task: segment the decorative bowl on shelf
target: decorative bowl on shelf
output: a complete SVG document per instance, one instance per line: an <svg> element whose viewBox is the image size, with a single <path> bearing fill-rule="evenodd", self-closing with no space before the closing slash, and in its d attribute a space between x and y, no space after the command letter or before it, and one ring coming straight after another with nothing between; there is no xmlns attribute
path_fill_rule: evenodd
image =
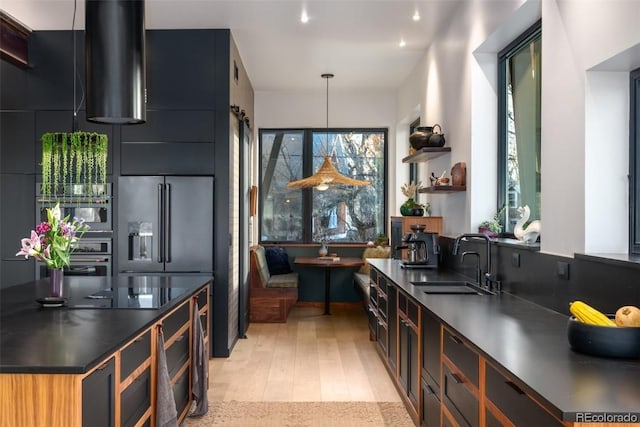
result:
<svg viewBox="0 0 640 427"><path fill-rule="evenodd" d="M591 355L606 357L623 358L640 358L640 327L621 327L592 325L580 322L572 316L568 321L568 340L571 347L574 351ZM612 318L615 316L608 316Z"/></svg>

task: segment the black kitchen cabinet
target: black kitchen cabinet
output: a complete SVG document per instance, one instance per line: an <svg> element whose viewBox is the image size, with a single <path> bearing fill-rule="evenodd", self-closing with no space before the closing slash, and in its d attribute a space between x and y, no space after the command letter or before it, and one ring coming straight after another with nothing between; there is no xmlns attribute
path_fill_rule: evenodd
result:
<svg viewBox="0 0 640 427"><path fill-rule="evenodd" d="M421 372L422 376L422 409L421 424L423 427L440 426L440 385L441 363L440 359L441 349L441 326L439 321L429 312L423 309L421 314L422 354Z"/></svg>
<svg viewBox="0 0 640 427"><path fill-rule="evenodd" d="M417 413L419 407L420 385L420 378L418 350L419 342L418 335L419 329L415 321L413 320L414 316L419 316L419 308L415 302L411 300L402 292L398 292L398 320L399 326L398 345L399 381L414 409Z"/></svg>
<svg viewBox="0 0 640 427"><path fill-rule="evenodd" d="M387 280L383 275L379 275L376 289L377 293L378 312L377 321L377 344L379 347L382 354L387 354L388 352L388 301L386 292L387 288Z"/></svg>
<svg viewBox="0 0 640 427"><path fill-rule="evenodd" d="M33 195L35 184L35 176L20 174L2 174L0 181L0 193L3 201L0 205L0 234L2 238L0 242L0 252L2 265L0 286L6 287L33 280L35 273L35 264L33 258L26 259L15 255L21 247L20 239L29 237L30 231L35 228L35 199Z"/></svg>
<svg viewBox="0 0 640 427"><path fill-rule="evenodd" d="M214 171L214 145L215 115L213 111L157 111L147 110L147 123L127 127L121 126L121 141L120 166L122 175L212 175Z"/></svg>
<svg viewBox="0 0 640 427"><path fill-rule="evenodd" d="M147 367L121 394L121 410L120 414L122 427L134 427L141 419L151 406L151 378L150 367Z"/></svg>
<svg viewBox="0 0 640 427"><path fill-rule="evenodd" d="M230 53L230 42L231 36L229 30L208 29L196 30L191 29L183 31L169 30L155 30L146 32L147 109L209 109L217 102L224 102L228 109L230 69L228 65Z"/></svg>
<svg viewBox="0 0 640 427"><path fill-rule="evenodd" d="M35 115L33 112L25 111L4 111L0 113L0 171L4 174L12 173L19 174L33 174L37 172L36 167L37 163L36 158L34 141L35 137L34 133Z"/></svg>
<svg viewBox="0 0 640 427"><path fill-rule="evenodd" d="M423 379L422 384L422 406L421 427L440 427L441 409L441 404L439 396L432 384L426 383Z"/></svg>
<svg viewBox="0 0 640 427"><path fill-rule="evenodd" d="M478 399L473 390L467 384L468 380L463 377L458 370L451 368L445 364L443 367L443 374L442 395L443 403L455 420L458 425L462 427L475 427L479 426L479 406Z"/></svg>
<svg viewBox="0 0 640 427"><path fill-rule="evenodd" d="M110 427L115 425L115 358L112 357L82 381L82 425L96 427Z"/></svg>
<svg viewBox="0 0 640 427"><path fill-rule="evenodd" d="M485 390L486 396L514 425L520 427L535 427L539 426L552 427L561 427L563 424L535 402L515 381L504 375L487 362L485 370L486 382Z"/></svg>
<svg viewBox="0 0 640 427"><path fill-rule="evenodd" d="M421 320L422 322L422 373L423 381L430 380L435 388L436 395L439 395L439 386L441 367L440 368L441 340L441 326L439 321L429 312L423 311Z"/></svg>
<svg viewBox="0 0 640 427"><path fill-rule="evenodd" d="M388 321L388 348L387 355L389 364L394 372L397 368L397 355L398 333L397 301L397 289L390 280L387 284L387 299Z"/></svg>

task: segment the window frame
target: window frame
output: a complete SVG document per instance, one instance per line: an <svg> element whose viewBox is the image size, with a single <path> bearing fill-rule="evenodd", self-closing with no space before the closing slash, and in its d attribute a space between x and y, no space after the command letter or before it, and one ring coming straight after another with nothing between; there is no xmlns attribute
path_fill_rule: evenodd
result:
<svg viewBox="0 0 640 427"><path fill-rule="evenodd" d="M640 240L636 241L635 237L640 227L640 159L637 157L640 156L640 68L630 71L630 92L629 103L630 107L629 126L629 250L629 254L640 254Z"/></svg>
<svg viewBox="0 0 640 427"><path fill-rule="evenodd" d="M312 175L316 172L313 168L313 135L320 133L344 133L348 132L359 133L384 133L384 146L383 153L384 163L383 174L384 178L383 201L383 221L381 233L388 236L389 223L388 208L389 194L388 187L389 173L389 138L389 129L385 127L376 127L366 128L362 127L320 128L313 128L295 127L293 128L258 128L258 179L261 185L263 180L261 159L263 154L263 145L262 141L263 133L290 132L302 132L303 138L302 144L303 148L302 157L302 177L307 177ZM262 239L263 197L261 191L258 203L258 244L289 244L293 245L314 244L319 243L313 241L312 222L313 200L313 193L311 188L302 189L302 213L303 221L302 240L291 240L279 241ZM337 244L345 246L361 246L367 242L341 242L331 243L333 247Z"/></svg>
<svg viewBox="0 0 640 427"><path fill-rule="evenodd" d="M507 128L508 124L507 117L507 84L506 62L517 52L524 46L530 43L531 41L542 37L542 20L540 19L523 32L514 40L498 53L498 118L497 177L497 201L496 212L499 212L503 206L507 206L509 203L507 196L507 153L508 147ZM506 215L503 211L499 219L504 231L506 228ZM513 235L513 231L502 234L509 235Z"/></svg>

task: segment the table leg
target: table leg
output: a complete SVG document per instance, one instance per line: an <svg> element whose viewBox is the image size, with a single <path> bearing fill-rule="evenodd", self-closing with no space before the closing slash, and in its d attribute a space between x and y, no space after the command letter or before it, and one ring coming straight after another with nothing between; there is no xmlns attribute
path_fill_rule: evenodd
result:
<svg viewBox="0 0 640 427"><path fill-rule="evenodd" d="M324 315L329 315L331 314L330 309L330 297L331 299L330 290L330 268L326 267L325 270L325 298L324 311Z"/></svg>

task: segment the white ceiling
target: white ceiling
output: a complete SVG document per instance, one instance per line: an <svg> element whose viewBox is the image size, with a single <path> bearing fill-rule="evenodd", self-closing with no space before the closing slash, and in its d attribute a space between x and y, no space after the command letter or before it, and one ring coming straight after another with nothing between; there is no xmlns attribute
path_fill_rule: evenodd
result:
<svg viewBox="0 0 640 427"><path fill-rule="evenodd" d="M230 28L255 91L286 91L317 90L325 87L325 83L319 76L328 71L335 74L330 87L354 90L396 89L406 78L422 56L433 37L447 25L456 8L472 0L229 0L146 0L146 29ZM34 30L70 29L73 21L74 0L0 0L0 8ZM76 28L84 29L84 0L77 0ZM300 23L300 15L304 7L310 20L307 24ZM422 19L416 22L411 19L417 9ZM405 40L407 46L399 47L400 38Z"/></svg>

